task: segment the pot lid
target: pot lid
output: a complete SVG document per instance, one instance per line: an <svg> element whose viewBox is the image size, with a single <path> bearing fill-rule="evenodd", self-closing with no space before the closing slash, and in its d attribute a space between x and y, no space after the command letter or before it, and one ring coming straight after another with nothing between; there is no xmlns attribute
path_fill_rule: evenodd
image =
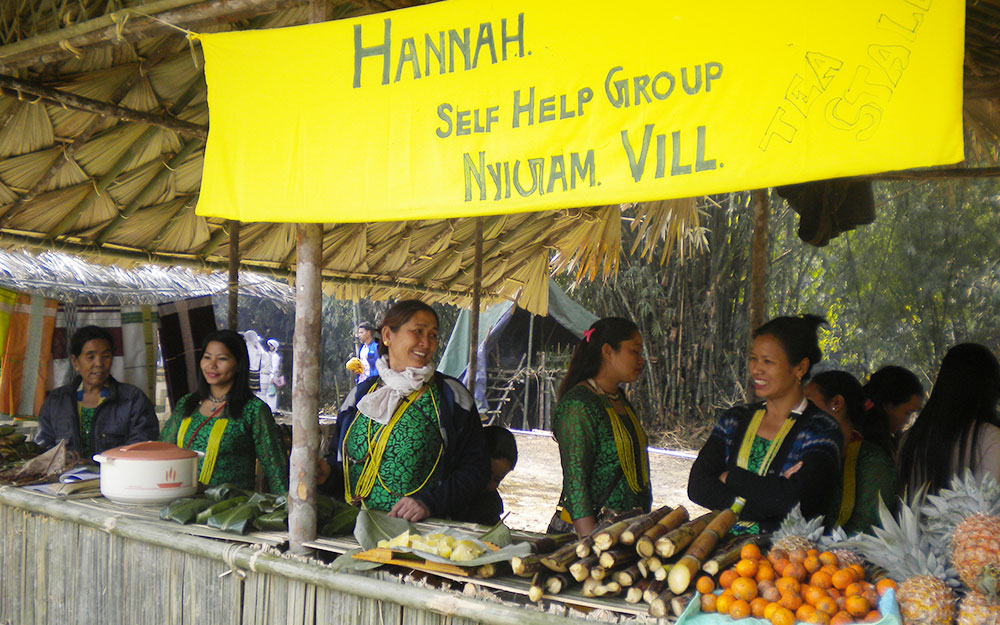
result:
<svg viewBox="0 0 1000 625"><path fill-rule="evenodd" d="M101 455L107 458L116 459L145 460L171 460L192 458L198 456L195 452L170 443L154 441L146 441L104 451Z"/></svg>

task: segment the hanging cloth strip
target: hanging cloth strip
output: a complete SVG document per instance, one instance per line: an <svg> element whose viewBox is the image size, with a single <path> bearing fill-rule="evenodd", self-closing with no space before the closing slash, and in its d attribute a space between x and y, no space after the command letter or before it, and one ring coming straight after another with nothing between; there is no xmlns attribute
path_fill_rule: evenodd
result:
<svg viewBox="0 0 1000 625"><path fill-rule="evenodd" d="M185 417L182 421L177 434L176 444L183 448L189 449L199 431L209 422L214 421L206 448L198 481L203 484L208 485L214 471L223 434L228 424L229 418L216 418L225 408L227 404L224 403L213 411L193 432L185 443L185 437L187 430L191 423L192 417Z"/></svg>
<svg viewBox="0 0 1000 625"><path fill-rule="evenodd" d="M767 452L757 471L757 475L765 475L787 435L794 426L800 413L798 410L793 410L791 414L785 419L776 435L769 445ZM744 469L748 468L751 450L758 431L766 412L764 407L755 412L741 442L737 458L737 466Z"/></svg>
<svg viewBox="0 0 1000 625"><path fill-rule="evenodd" d="M862 441L860 437L850 442L846 445L842 483L842 495L840 508L837 519L836 525L842 527L850 518L854 509L856 494L856 470L858 455Z"/></svg>
<svg viewBox="0 0 1000 625"><path fill-rule="evenodd" d="M649 479L648 457L646 453L647 443L647 437L636 416L627 401L622 400L628 420L623 419L614 408L607 396L603 393L597 393L601 399L612 426L618 456L628 487L637 494L648 491Z"/></svg>
<svg viewBox="0 0 1000 625"><path fill-rule="evenodd" d="M368 451L363 460L364 465L355 490L352 494L349 466L351 462L360 462L351 458L347 452L346 447L342 449L344 481L345 485L345 499L351 506L367 498L371 493L377 480L387 492L392 492L384 483L379 473L384 455L392 430L409 407L426 391L430 393L438 423L440 428L440 412L433 394L426 384L412 392L401 402L386 425L380 427L374 434L374 439L371 431L373 420L366 418L368 430L367 436L368 444ZM417 492L426 485L434 473L443 454L444 448L442 439L435 462L424 481L416 488L400 495L408 496ZM359 422L358 416L363 416L358 410L355 417L348 429L348 433ZM374 383L367 393L372 392L379 385ZM344 439L345 445L349 435L345 433Z"/></svg>

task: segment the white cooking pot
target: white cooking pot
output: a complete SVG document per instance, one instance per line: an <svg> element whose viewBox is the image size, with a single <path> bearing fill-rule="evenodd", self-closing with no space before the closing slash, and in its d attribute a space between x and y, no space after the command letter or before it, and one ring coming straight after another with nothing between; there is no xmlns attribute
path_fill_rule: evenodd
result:
<svg viewBox="0 0 1000 625"><path fill-rule="evenodd" d="M100 477L100 488L103 495L113 501L124 503L163 503L194 494L197 489L197 479L198 457L204 454L163 442L149 441L111 449L92 457L95 461L101 464Z"/></svg>

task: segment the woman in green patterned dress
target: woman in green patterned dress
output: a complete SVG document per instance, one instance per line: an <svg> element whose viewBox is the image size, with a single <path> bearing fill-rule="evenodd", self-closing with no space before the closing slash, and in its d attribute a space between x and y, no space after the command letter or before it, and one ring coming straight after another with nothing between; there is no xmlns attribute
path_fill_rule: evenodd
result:
<svg viewBox="0 0 1000 625"><path fill-rule="evenodd" d="M392 516L416 522L429 516L459 518L472 500L485 490L490 471L480 419L472 396L458 380L438 373L432 360L438 344L438 320L434 309L419 300L406 300L397 303L387 311L381 326L377 376L362 381L347 397L338 416L337 429L330 455L319 464L317 480L329 493L356 505L364 502L369 508L388 512Z"/></svg>
<svg viewBox="0 0 1000 625"><path fill-rule="evenodd" d="M560 400L553 414L552 429L559 446L563 477L563 485L558 511L563 522L570 523L580 536L591 534L602 511L621 511L639 507L648 512L651 504L646 434L620 385L634 382L641 373L644 362L641 336L636 325L627 319L611 317L596 321L584 334L584 339L577 347L559 391Z"/></svg>
<svg viewBox="0 0 1000 625"><path fill-rule="evenodd" d="M232 330L220 330L207 336L203 344L203 353L197 375L198 383L196 391L181 397L160 435L160 440L206 454L199 460L199 482L206 485L229 483L251 490L255 487L256 461L260 461L269 490L273 493L286 493L288 488L288 463L278 428L267 405L253 394L249 385L249 358L247 346L242 336Z"/></svg>

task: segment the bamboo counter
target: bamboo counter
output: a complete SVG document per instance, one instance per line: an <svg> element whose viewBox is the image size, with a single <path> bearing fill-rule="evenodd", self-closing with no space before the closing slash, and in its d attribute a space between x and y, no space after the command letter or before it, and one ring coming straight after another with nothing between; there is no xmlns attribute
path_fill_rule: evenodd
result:
<svg viewBox="0 0 1000 625"><path fill-rule="evenodd" d="M282 555L274 548L288 540L284 533L259 533L242 537L199 526L182 526L158 519L159 506L123 506L101 498L65 499L2 485L0 499L0 623L64 625L79 622L138 625L146 624L251 625L274 623L361 625L385 623L432 625L479 623L490 625L558 625L595 620L571 609L560 616L517 604L518 586L524 582L515 578L452 580L460 586L471 584L490 590L511 592L516 603L494 601L419 583L390 571L377 570L369 573L337 572L319 560ZM608 604L600 613L604 622L635 622L636 618ZM644 616L640 622L657 621Z"/></svg>

